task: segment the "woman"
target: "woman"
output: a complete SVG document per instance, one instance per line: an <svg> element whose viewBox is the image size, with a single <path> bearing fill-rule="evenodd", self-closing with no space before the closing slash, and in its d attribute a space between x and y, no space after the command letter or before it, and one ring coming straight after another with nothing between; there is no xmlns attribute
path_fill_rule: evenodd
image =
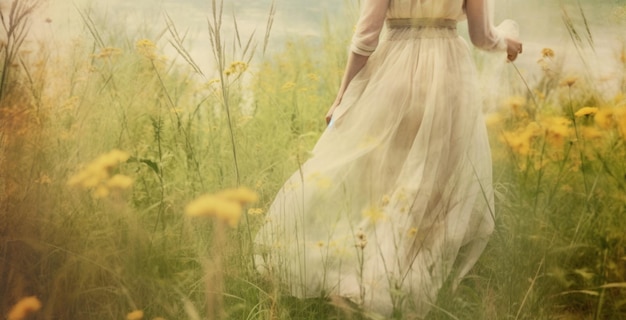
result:
<svg viewBox="0 0 626 320"><path fill-rule="evenodd" d="M483 250L494 226L490 149L482 115L475 68L466 42L456 34L456 23L467 18L472 43L483 50L507 52L508 60L513 61L522 50L522 44L513 38L516 28L513 22L507 21L497 28L492 27L486 0L365 0L353 40L345 73L339 92L326 117L330 124L314 148L312 157L283 186L269 210L267 222L258 233L256 241L259 247L257 258L258 268L280 280L297 297L342 296L360 304L366 309L388 315L398 310L416 317L424 317L434 303L439 289L449 276L457 284L474 264ZM378 40L386 24L386 34Z"/></svg>

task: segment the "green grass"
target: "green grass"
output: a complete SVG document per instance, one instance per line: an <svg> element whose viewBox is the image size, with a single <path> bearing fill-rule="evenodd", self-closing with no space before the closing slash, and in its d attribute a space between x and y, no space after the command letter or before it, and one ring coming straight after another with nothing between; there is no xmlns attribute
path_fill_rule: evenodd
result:
<svg viewBox="0 0 626 320"><path fill-rule="evenodd" d="M29 59L10 58L0 69L7 81L0 98L0 313L5 315L20 298L36 295L44 306L32 317L38 319L123 319L130 311L143 310L144 318L187 319L359 319L345 304L291 299L281 292L280 279L263 279L252 268L251 237L264 220L263 215L244 215L237 229L226 228L216 220L185 217L185 206L200 195L238 186L253 188L261 199L251 207L266 210L282 182L302 163L324 128L323 116L334 97L342 73L350 25L327 31L319 45L296 39L261 56L267 40L227 39L227 51L214 44L215 70L200 70L187 54L173 24L166 37L159 39L149 35L119 40L85 16L88 33L68 49L69 55L54 56L54 48L45 48ZM490 122L497 201L497 230L477 266L455 293L445 287L428 319L620 319L626 317L626 163L626 97L604 100L581 75L572 85L565 84L556 66L528 92L521 86L522 102L506 102ZM108 173L132 177L132 188L112 190L107 197L94 197L93 190L68 186L68 180L94 159L115 149L125 150L131 158L108 169ZM599 107L595 115L576 117L573 113L586 106ZM168 38L176 45L178 56L163 57ZM552 58L543 57L545 64L559 66L560 52ZM219 35L219 16L208 19ZM5 46L0 53L8 57Z"/></svg>

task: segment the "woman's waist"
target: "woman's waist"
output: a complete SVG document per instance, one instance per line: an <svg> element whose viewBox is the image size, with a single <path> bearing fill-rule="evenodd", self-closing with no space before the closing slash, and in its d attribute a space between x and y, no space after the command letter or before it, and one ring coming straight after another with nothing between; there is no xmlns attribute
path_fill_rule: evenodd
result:
<svg viewBox="0 0 626 320"><path fill-rule="evenodd" d="M397 39L426 38L454 38L458 36L456 27L458 21L453 19L435 18L395 18L386 20L387 30L386 38L389 40Z"/></svg>

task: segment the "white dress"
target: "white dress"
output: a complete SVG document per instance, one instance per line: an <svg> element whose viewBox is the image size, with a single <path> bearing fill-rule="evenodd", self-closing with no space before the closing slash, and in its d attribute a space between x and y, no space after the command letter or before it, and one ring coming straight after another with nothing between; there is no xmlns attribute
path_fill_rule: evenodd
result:
<svg viewBox="0 0 626 320"><path fill-rule="evenodd" d="M450 276L457 283L472 267L482 252L494 227L493 193L491 183L491 158L478 89L475 67L466 41L457 34L456 23L466 19L463 0L365 0L352 44L352 51L361 55L371 55L365 66L350 83L333 117L333 122L318 141L309 160L289 179L278 193L268 213L266 224L259 231L255 239L257 268L281 284L296 297L319 297L325 295L341 295L361 304L364 308L387 315L396 307L421 318L427 313L444 281ZM478 12L474 17L468 13L472 42L487 50L506 49L500 30L492 27L487 12Z"/></svg>

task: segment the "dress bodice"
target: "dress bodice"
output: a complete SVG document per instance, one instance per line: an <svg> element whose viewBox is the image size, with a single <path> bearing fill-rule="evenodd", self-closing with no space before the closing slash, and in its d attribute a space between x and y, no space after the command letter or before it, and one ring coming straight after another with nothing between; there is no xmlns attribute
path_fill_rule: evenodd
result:
<svg viewBox="0 0 626 320"><path fill-rule="evenodd" d="M464 0L447 0L443 1L439 0L389 0L388 8L386 17L391 19L404 18L439 18L459 20L464 19L463 4Z"/></svg>

